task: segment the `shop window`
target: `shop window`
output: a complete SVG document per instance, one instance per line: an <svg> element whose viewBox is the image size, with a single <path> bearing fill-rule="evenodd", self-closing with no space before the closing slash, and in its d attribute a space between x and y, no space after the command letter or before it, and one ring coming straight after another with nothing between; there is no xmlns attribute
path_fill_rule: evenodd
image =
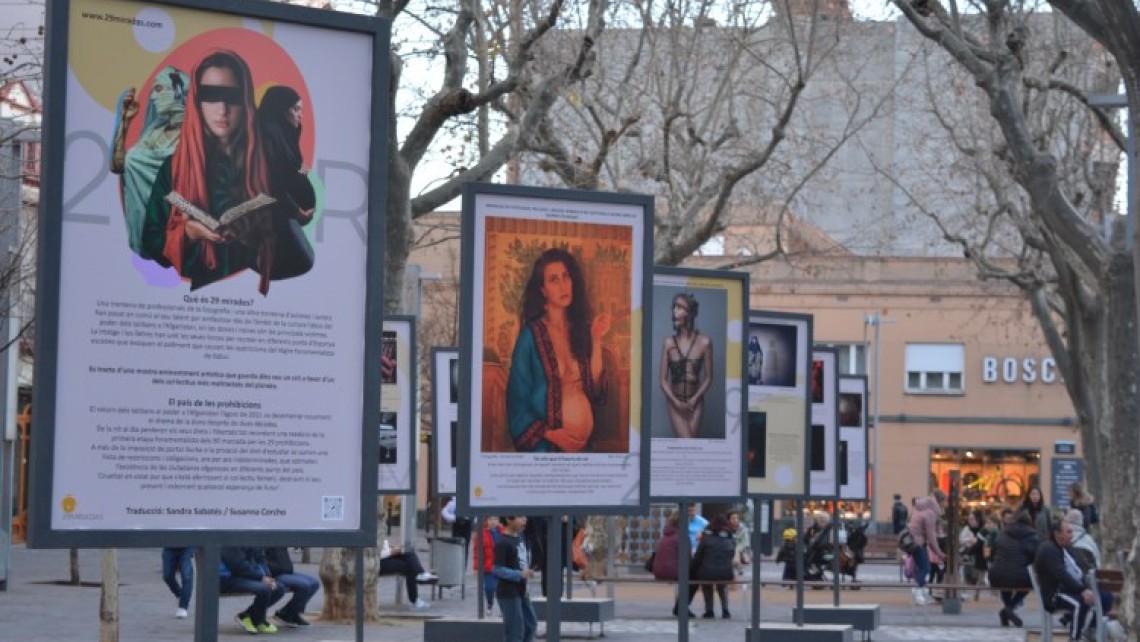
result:
<svg viewBox="0 0 1140 642"><path fill-rule="evenodd" d="M936 446L931 449L930 462L930 483L932 488L939 488L948 493L950 487L950 472L958 471L961 481L960 505L967 509L980 509L986 512L1002 507L1019 505L1029 488L1040 485L1041 453L1036 450L999 449Z"/></svg>
<svg viewBox="0 0 1140 642"><path fill-rule="evenodd" d="M964 390L963 380L964 362L964 346L960 344L907 344L906 349L906 393L911 394L962 394Z"/></svg>

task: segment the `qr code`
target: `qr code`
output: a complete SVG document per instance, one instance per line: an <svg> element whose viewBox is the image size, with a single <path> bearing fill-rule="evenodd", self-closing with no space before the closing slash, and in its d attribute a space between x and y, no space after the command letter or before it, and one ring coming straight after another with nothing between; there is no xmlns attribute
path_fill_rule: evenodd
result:
<svg viewBox="0 0 1140 642"><path fill-rule="evenodd" d="M344 521L344 496L322 496L322 519L326 521Z"/></svg>

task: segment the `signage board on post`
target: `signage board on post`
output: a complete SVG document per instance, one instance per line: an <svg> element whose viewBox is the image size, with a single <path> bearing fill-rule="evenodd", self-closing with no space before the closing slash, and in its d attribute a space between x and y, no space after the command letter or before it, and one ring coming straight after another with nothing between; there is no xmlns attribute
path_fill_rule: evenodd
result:
<svg viewBox="0 0 1140 642"><path fill-rule="evenodd" d="M381 378L381 401L377 435L378 489L381 494L416 494L416 455L418 451L418 424L416 410L418 360L417 356L415 318L411 316L388 316L384 319L381 340L380 374Z"/></svg>
<svg viewBox="0 0 1140 642"><path fill-rule="evenodd" d="M1084 482L1084 460L1077 458L1069 458L1053 457L1051 467L1051 487L1049 497L1053 498L1053 502L1060 510L1068 510L1071 502L1070 486L1073 482Z"/></svg>
<svg viewBox="0 0 1140 642"><path fill-rule="evenodd" d="M838 497L839 486L838 481L839 466L838 457L838 356L835 349L815 347L812 352L812 361L810 390L812 407L809 443L809 497L817 499L833 499Z"/></svg>
<svg viewBox="0 0 1140 642"><path fill-rule="evenodd" d="M651 409L641 401L652 380L643 362L650 330L653 198L647 196L472 184L464 192L463 217L461 371L460 425L474 427L459 448L457 491L459 511L468 515L557 511L564 514L630 513L644 510L648 502L648 462L645 456Z"/></svg>
<svg viewBox="0 0 1140 642"><path fill-rule="evenodd" d="M647 397L654 409L651 448L650 496L654 502L737 500L744 490L745 436L742 419L747 409L744 391L744 332L747 319L748 278L747 273L658 267L654 274L650 371L655 377Z"/></svg>
<svg viewBox="0 0 1140 642"><path fill-rule="evenodd" d="M456 493L457 450L456 445L469 431L459 431L459 393L460 389L459 368L459 350L455 348L435 348L432 352L433 412L432 437L433 442L432 453L433 476L435 481L435 492L439 495L452 495Z"/></svg>
<svg viewBox="0 0 1140 642"><path fill-rule="evenodd" d="M808 315L761 311L752 311L749 318L748 343L746 350L746 377L748 385L748 409L746 427L747 494L770 498L802 498L808 491L808 473L809 379L811 363L812 317Z"/></svg>
<svg viewBox="0 0 1140 642"><path fill-rule="evenodd" d="M868 414L867 409L868 389L866 376L839 375L838 415L839 433L838 453L840 500L864 501L869 500L868 483Z"/></svg>
<svg viewBox="0 0 1140 642"><path fill-rule="evenodd" d="M171 546L228 544L361 545L374 543L380 346L384 187L386 183L389 21L271 3L54 0L48 4L45 145L38 278L31 543L46 547Z"/></svg>

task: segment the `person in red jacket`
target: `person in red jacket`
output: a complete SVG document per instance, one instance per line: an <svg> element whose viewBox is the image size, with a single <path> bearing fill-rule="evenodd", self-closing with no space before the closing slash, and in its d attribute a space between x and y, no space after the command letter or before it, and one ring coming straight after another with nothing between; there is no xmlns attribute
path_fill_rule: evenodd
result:
<svg viewBox="0 0 1140 642"><path fill-rule="evenodd" d="M475 572L479 573L479 558L474 549L480 542L483 550L482 560L483 572L483 584L486 602L486 609L489 614L494 604L495 591L497 580L493 573L494 551L494 545L498 542L501 532L497 517L486 517L485 525L480 538L472 538L472 567Z"/></svg>

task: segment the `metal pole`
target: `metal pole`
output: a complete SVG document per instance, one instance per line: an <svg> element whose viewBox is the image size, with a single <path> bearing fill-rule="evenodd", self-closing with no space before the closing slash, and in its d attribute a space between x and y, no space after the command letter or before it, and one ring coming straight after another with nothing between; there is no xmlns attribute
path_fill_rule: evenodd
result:
<svg viewBox="0 0 1140 642"><path fill-rule="evenodd" d="M688 598L690 587L689 577L692 548L689 534L690 522L687 503L681 502L679 506L679 519L678 524L683 526L678 535L678 586L676 607L678 619L678 642L689 642L689 603Z"/></svg>
<svg viewBox="0 0 1140 642"><path fill-rule="evenodd" d="M560 522L560 531L562 540L565 544L565 549L562 556L565 572L566 600L573 600L573 559L572 555L573 537L572 519L568 517L566 522Z"/></svg>
<svg viewBox="0 0 1140 642"><path fill-rule="evenodd" d="M0 374L0 469L0 591L7 590L11 567L11 541L12 537L15 454L18 442L15 425L16 403L16 378L19 348L15 338L21 323L17 311L19 304L19 278L13 278L0 296L3 312L0 316L0 327L7 328L0 336L7 338L8 348L0 355L3 368ZM20 259L12 253L19 244L21 197L21 168L23 136L19 136L15 123L5 119L0 121L0 141L4 142L0 150L0 252L3 258L0 268L19 272L20 266L13 264Z"/></svg>
<svg viewBox="0 0 1140 642"><path fill-rule="evenodd" d="M482 620L485 616L485 599L484 595L485 577L484 546L483 541L484 527L481 525L476 525L475 540L475 558L478 569L477 574L477 607L478 619ZM486 519L481 517L477 519Z"/></svg>
<svg viewBox="0 0 1140 642"><path fill-rule="evenodd" d="M364 642L365 607L364 592L365 588L364 575L365 564L364 557L364 548L359 547L355 549L355 583L355 628L356 642Z"/></svg>
<svg viewBox="0 0 1140 642"><path fill-rule="evenodd" d="M761 546L762 513L767 502L759 500L754 503L753 517L752 521L753 531L751 535L752 556L752 576L751 580L752 594L751 631L749 639L759 636L758 632L761 612L761 560L760 556Z"/></svg>
<svg viewBox="0 0 1140 642"><path fill-rule="evenodd" d="M873 404L874 408L873 419L873 454L871 506L872 522L877 525L874 531L878 532L877 523L877 510L879 503L877 498L880 494L881 483L880 474L880 408L881 368L881 333L882 317L877 313L871 317L875 327L874 338L875 346Z"/></svg>
<svg viewBox="0 0 1140 642"><path fill-rule="evenodd" d="M549 642L559 642L560 638L561 620L562 585L561 564L562 554L561 515L555 514L549 518L547 530L547 557L545 561L546 567L542 579L544 585L547 589L546 602L546 634L545 639Z"/></svg>
<svg viewBox="0 0 1140 642"><path fill-rule="evenodd" d="M195 642L216 642L218 635L219 598L220 584L219 572L221 560L220 549L216 544L198 549L198 558L199 562L195 575L197 584L195 592L196 603L195 612Z"/></svg>
<svg viewBox="0 0 1140 642"><path fill-rule="evenodd" d="M833 605L837 607L840 605L840 576L841 572L840 555L840 544L838 535L840 526L838 504L838 500L832 503L832 530L833 552Z"/></svg>
<svg viewBox="0 0 1140 642"><path fill-rule="evenodd" d="M803 609L804 605L804 542L803 538L804 530L804 523L803 508L805 504L805 498L799 498L796 503L796 605L794 623L800 627L804 626L805 622Z"/></svg>

